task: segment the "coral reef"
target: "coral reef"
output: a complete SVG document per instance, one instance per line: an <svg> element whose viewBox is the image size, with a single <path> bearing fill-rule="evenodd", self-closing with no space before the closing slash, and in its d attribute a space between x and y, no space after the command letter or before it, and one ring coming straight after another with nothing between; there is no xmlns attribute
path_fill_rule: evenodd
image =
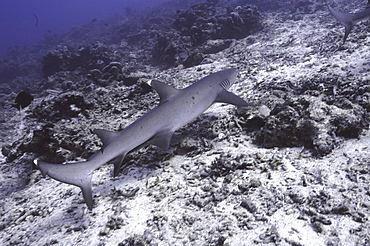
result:
<svg viewBox="0 0 370 246"><path fill-rule="evenodd" d="M99 42L97 42L90 45L80 47L77 51L73 52L69 51L68 46L59 46L55 49L47 52L47 53L42 59L42 71L45 77L50 76L60 71L74 71L78 69L85 72L92 69L102 68L103 64L110 62L111 56L107 47Z"/></svg>
<svg viewBox="0 0 370 246"><path fill-rule="evenodd" d="M272 91L271 95L267 98L263 99L262 102L272 108L268 116L262 116L258 114L251 117L240 111L241 116L245 117L245 127L255 133L255 143L265 147L304 146L312 150L320 156L328 154L346 138L355 138L359 137L364 128L368 128L369 122L368 101L364 100L369 94L366 82L362 81L355 84L342 83L333 77L325 78L317 77L308 81L304 79L294 86L288 82L283 84L265 84L259 89L264 90Z"/></svg>
<svg viewBox="0 0 370 246"><path fill-rule="evenodd" d="M369 245L370 171L369 133L370 91L369 39L366 32L366 23L359 23L344 47L338 47L343 36L336 30L338 26L320 1L272 0L210 0L206 1L173 1L158 8L141 12L127 9L127 16L104 20L95 20L60 35L47 33L45 40L36 46L16 47L0 62L0 142L1 146L0 185L0 245L44 245L72 243L78 245L240 245L247 243L257 245ZM250 103L250 107L236 109L220 103L213 106L200 117L175 133L167 152L150 145L128 154L120 174L112 179L112 165L105 165L95 171L92 180L96 204L93 212L87 211L79 189L43 177L32 161L36 158L58 163L77 161L88 158L101 147L101 140L91 131L95 129L120 130L157 105L159 97L146 83L149 79L157 79L180 89L211 73L230 67L238 67L239 75L232 91ZM31 104L21 111L11 107L19 91L26 89L35 97ZM357 3L338 0L337 4L355 8Z"/></svg>

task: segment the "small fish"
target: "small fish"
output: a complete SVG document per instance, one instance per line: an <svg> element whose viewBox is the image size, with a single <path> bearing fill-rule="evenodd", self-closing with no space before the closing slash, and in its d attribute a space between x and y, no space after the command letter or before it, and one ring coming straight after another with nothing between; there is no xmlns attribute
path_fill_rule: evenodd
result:
<svg viewBox="0 0 370 246"><path fill-rule="evenodd" d="M28 106L33 101L34 97L30 94L28 92L22 91L16 97L15 102L16 103L11 106L18 108L18 110L20 110Z"/></svg>
<svg viewBox="0 0 370 246"><path fill-rule="evenodd" d="M33 13L33 15L36 20L36 28L38 25L39 20L37 16L37 15Z"/></svg>

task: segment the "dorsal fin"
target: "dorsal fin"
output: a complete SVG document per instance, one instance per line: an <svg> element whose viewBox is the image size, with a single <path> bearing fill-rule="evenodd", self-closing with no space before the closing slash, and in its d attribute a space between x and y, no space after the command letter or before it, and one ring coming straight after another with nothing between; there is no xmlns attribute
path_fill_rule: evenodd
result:
<svg viewBox="0 0 370 246"><path fill-rule="evenodd" d="M94 129L94 133L96 133L101 140L103 144L102 150L103 149L104 151L104 149L114 137L116 137L119 132L115 131L110 131L102 129Z"/></svg>
<svg viewBox="0 0 370 246"><path fill-rule="evenodd" d="M164 83L157 80L150 80L148 83L152 88L156 90L160 97L160 104L162 104L167 101L173 96L176 95L179 91L179 90L170 85Z"/></svg>

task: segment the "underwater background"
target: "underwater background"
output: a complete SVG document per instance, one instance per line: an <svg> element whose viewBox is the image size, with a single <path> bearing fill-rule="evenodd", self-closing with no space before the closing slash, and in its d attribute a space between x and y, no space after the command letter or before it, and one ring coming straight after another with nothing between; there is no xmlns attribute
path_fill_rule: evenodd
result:
<svg viewBox="0 0 370 246"><path fill-rule="evenodd" d="M156 6L161 3L166 2L166 0L105 0L103 1L97 0L20 0L1 0L0 5L0 56L3 56L9 48L16 45L35 44L42 39L49 32L60 34L67 31L73 27L87 23L90 21L110 18L116 16L124 16L127 12L127 8L131 8L138 11Z"/></svg>
<svg viewBox="0 0 370 246"><path fill-rule="evenodd" d="M0 245L141 245L259 245L267 246L370 245L370 44L369 19L356 23L344 43L345 28L338 20L338 13L368 13L367 0L328 0L329 7L321 0L166 0L160 1L98 0L22 0L16 1L0 0ZM237 68L238 75L230 91L249 103L249 107L238 108L217 102L196 119L174 133L169 150L165 151L151 145L130 152L123 160L124 166L117 177L112 177L114 168L109 162L94 171L92 182L94 209L89 211L79 188L45 177L34 163L35 159L53 163L68 163L86 160L102 148L102 141L93 133L95 129L120 131L160 104L160 96L147 84L151 80L159 80L180 90L209 75L230 68Z"/></svg>

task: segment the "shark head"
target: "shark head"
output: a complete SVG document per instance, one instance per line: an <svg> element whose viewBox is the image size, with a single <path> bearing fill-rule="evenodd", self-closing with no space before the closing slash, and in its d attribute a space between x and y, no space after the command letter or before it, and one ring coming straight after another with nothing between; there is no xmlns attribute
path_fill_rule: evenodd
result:
<svg viewBox="0 0 370 246"><path fill-rule="evenodd" d="M208 75L209 76L207 76L192 85L202 84L205 87L219 85L222 89L226 90L230 88L236 81L237 75L238 73L236 68L232 68L224 70Z"/></svg>
<svg viewBox="0 0 370 246"><path fill-rule="evenodd" d="M222 88L226 90L230 88L236 81L237 76L238 72L236 68L232 68L230 69L226 69L210 75L209 77L214 76L219 82L219 84Z"/></svg>

